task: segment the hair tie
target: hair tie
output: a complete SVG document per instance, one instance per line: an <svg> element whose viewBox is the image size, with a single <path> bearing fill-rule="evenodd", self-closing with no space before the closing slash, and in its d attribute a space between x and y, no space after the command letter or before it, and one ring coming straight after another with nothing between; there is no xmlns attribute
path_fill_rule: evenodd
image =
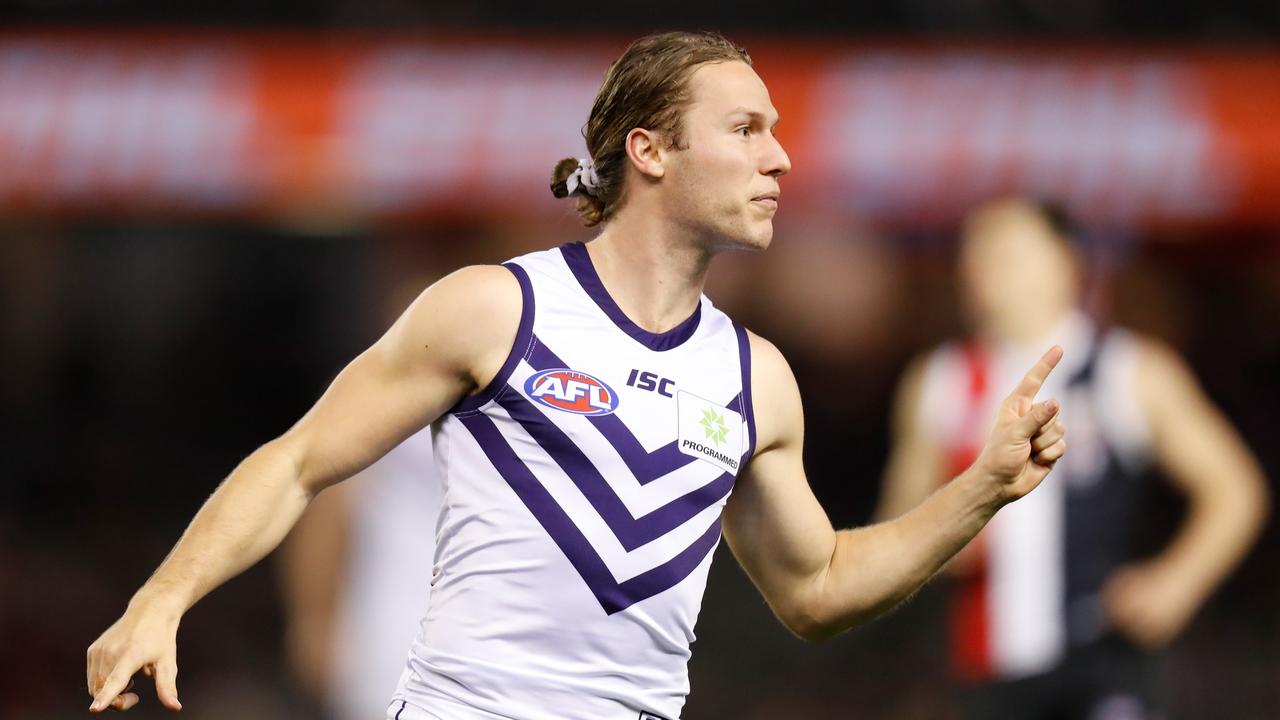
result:
<svg viewBox="0 0 1280 720"><path fill-rule="evenodd" d="M595 192L599 185L599 181L593 161L589 158L579 158L577 168L566 178L566 187L568 195L583 194L595 196Z"/></svg>

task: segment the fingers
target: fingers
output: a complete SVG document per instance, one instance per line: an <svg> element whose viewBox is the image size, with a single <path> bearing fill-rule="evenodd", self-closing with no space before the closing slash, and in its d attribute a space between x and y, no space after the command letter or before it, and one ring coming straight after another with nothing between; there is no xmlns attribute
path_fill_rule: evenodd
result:
<svg viewBox="0 0 1280 720"><path fill-rule="evenodd" d="M182 706L178 699L176 683L177 668L175 658L167 657L154 666L154 675L157 694L162 704L171 710L177 711L181 710Z"/></svg>
<svg viewBox="0 0 1280 720"><path fill-rule="evenodd" d="M140 696L136 693L130 692L126 692L113 700L109 707L113 710L122 711L128 710L137 705L140 700Z"/></svg>
<svg viewBox="0 0 1280 720"><path fill-rule="evenodd" d="M89 653L89 692L94 698L89 711L98 712L108 708L119 711L129 710L140 702L140 695L131 691L134 685L133 675L140 670L146 675L154 678L159 699L164 706L175 711L181 710L182 706L178 699L176 684L176 661L171 655L157 663L148 663L139 668L136 662L122 658L116 662L111 674L105 677L101 674L110 663L103 651L91 647Z"/></svg>
<svg viewBox="0 0 1280 720"><path fill-rule="evenodd" d="M1043 451L1054 444L1065 436L1065 427L1060 419L1055 419L1040 428L1038 432L1031 440L1032 454L1039 453Z"/></svg>
<svg viewBox="0 0 1280 720"><path fill-rule="evenodd" d="M1055 345L1047 351L1025 375L1010 395L1008 400L1021 400L1028 404L1033 401L1036 395L1051 372L1062 358L1063 351L1060 346Z"/></svg>
<svg viewBox="0 0 1280 720"><path fill-rule="evenodd" d="M87 653L87 687L89 695L93 697L96 693L98 686L96 682L99 678L99 661L100 653L95 645L90 646Z"/></svg>
<svg viewBox="0 0 1280 720"><path fill-rule="evenodd" d="M1066 448L1066 444L1065 440L1061 438L1044 450L1034 455L1034 461L1038 464L1050 467L1065 454Z"/></svg>
<svg viewBox="0 0 1280 720"><path fill-rule="evenodd" d="M91 712L100 712L116 701L118 696L127 690L132 677L138 668L136 664L122 656L116 663L114 668L107 677L105 682L95 696L93 702L89 708Z"/></svg>
<svg viewBox="0 0 1280 720"><path fill-rule="evenodd" d="M1050 424L1055 418L1060 408L1059 403L1054 399L1050 399L1032 406L1030 410L1020 417L1015 423L1013 429L1016 436L1023 439L1030 440L1040 434L1042 429Z"/></svg>

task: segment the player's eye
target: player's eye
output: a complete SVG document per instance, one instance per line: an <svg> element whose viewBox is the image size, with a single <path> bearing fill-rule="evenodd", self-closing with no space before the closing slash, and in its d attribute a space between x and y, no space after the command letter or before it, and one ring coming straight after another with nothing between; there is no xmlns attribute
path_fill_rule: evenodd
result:
<svg viewBox="0 0 1280 720"><path fill-rule="evenodd" d="M751 133L751 129L749 125L742 125L735 128L734 132L739 134L744 137L748 137Z"/></svg>

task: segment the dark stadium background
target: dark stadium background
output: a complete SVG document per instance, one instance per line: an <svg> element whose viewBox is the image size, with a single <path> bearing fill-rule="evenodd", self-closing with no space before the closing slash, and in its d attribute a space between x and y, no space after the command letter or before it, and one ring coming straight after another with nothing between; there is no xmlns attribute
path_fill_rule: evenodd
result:
<svg viewBox="0 0 1280 720"><path fill-rule="evenodd" d="M157 203L125 193L118 202L43 194L40 176L24 176L35 194L0 183L0 609L0 718L30 720L84 716L83 650L119 613L218 481L240 458L296 420L345 362L375 339L413 292L452 268L589 236L565 209L511 210L494 194L473 197L464 212L430 202L406 213L333 215L316 199L264 208L250 200L211 213L176 196ZM11 0L0 5L0 50L36 38L80 38L144 49L151 43L244 39L265 54L346 41L477 46L531 41L552 49L597 46L595 73L629 38L656 28L714 28L766 49L757 66L768 82L771 59L812 47L995 48L1040 52L1242 58L1265 77L1280 78L1280 5L1271 2L958 0L887 3L532 3L472 1L439 5L392 0L270 3L136 0ZM892 387L909 357L962 329L949 271L958 207L926 217L854 207L806 181L800 162L785 187L774 247L764 256L727 258L713 273L711 297L782 348L794 365L806 402L807 464L814 489L837 525L862 524L871 513L886 452L886 420ZM1261 197L1195 218L1083 218L1094 271L1089 302L1100 314L1157 335L1180 350L1262 460L1277 498L1280 466L1280 200L1276 196L1280 114L1254 128L1270 180ZM930 588L892 616L821 647L805 645L781 629L723 547L711 577L694 647L687 718L948 718L940 593ZM1161 669L1174 718L1280 718L1280 533L1274 521L1250 557L1168 652ZM270 558L193 608L179 633L179 686L188 717L246 719L314 716L283 670L274 562ZM1150 546L1174 526L1179 499L1154 489L1138 536ZM0 73L0 180L18 159L4 114L21 110ZM162 716L147 683L137 719ZM546 168L578 147L545 147ZM790 209L787 187L805 190Z"/></svg>

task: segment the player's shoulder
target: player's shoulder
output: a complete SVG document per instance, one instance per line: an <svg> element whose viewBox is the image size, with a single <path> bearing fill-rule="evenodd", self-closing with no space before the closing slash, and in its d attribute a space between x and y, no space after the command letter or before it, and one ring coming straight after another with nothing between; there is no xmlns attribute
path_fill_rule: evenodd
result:
<svg viewBox="0 0 1280 720"><path fill-rule="evenodd" d="M1149 406L1161 404L1162 400L1181 395L1183 391L1197 386L1192 370L1179 352L1167 342L1157 337L1126 330L1125 348L1131 357L1132 376L1140 399Z"/></svg>
<svg viewBox="0 0 1280 720"><path fill-rule="evenodd" d="M1171 374L1181 374L1189 371L1180 353L1166 341L1158 337L1118 325L1111 325L1100 332L1095 346L1099 364L1105 371L1116 372L1122 371L1132 382L1142 383L1145 376L1155 376L1162 380Z"/></svg>
<svg viewBox="0 0 1280 720"><path fill-rule="evenodd" d="M914 414L925 397L927 387L936 383L927 382L931 377L939 374L938 370L941 358L942 347L918 353L909 360L898 376L894 399L894 406L899 413L908 412Z"/></svg>
<svg viewBox="0 0 1280 720"><path fill-rule="evenodd" d="M951 366L957 365L962 354L958 342L948 341L916 353L910 358L901 371L898 381L899 393L909 389L917 391L924 385L927 376L944 371Z"/></svg>
<svg viewBox="0 0 1280 720"><path fill-rule="evenodd" d="M487 318L492 320L511 315L518 317L523 304L519 280L511 270L501 265L472 265L463 267L448 274L424 290L417 303L423 312L441 319L465 322Z"/></svg>
<svg viewBox="0 0 1280 720"><path fill-rule="evenodd" d="M500 297L505 295L518 297L519 284L513 272L507 266L494 264L476 264L462 267L446 275L431 286L428 290L438 288L440 292L466 294L496 294Z"/></svg>
<svg viewBox="0 0 1280 720"><path fill-rule="evenodd" d="M973 352L974 342L967 338L956 338L943 341L916 353L908 361L899 374L895 396L897 406L907 404L913 406L930 401L935 395L948 392L948 388L957 388L968 385L963 380L972 373Z"/></svg>
<svg viewBox="0 0 1280 720"><path fill-rule="evenodd" d="M770 384L795 384L794 375L784 355L774 343L747 328L746 332L750 348L753 388L762 382Z"/></svg>
<svg viewBox="0 0 1280 720"><path fill-rule="evenodd" d="M1124 344L1143 364L1150 363L1167 366L1184 364L1181 356L1168 342L1155 336L1123 328L1117 328L1108 333L1107 342L1113 344Z"/></svg>
<svg viewBox="0 0 1280 720"><path fill-rule="evenodd" d="M758 439L757 454L785 440L801 436L803 425L803 409L795 375L782 352L772 342L747 329L751 358L751 386Z"/></svg>
<svg viewBox="0 0 1280 720"><path fill-rule="evenodd" d="M446 354L462 360L490 354L500 348L509 348L519 326L523 309L521 284L512 271L500 265L472 265L455 270L426 288L412 304L402 319L405 342L419 348L425 344L440 348Z"/></svg>

